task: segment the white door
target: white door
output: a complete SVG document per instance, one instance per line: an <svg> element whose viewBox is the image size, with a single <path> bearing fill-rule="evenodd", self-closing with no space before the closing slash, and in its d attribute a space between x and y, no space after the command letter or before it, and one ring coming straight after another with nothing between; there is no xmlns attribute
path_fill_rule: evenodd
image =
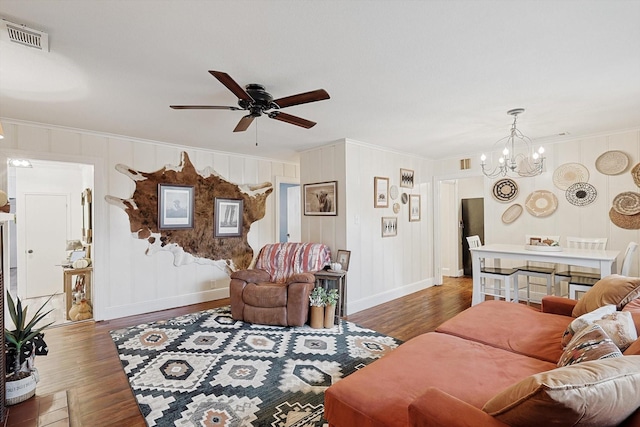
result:
<svg viewBox="0 0 640 427"><path fill-rule="evenodd" d="M287 229L288 237L287 241L292 242L301 242L301 209L300 186L295 186L287 188Z"/></svg>
<svg viewBox="0 0 640 427"><path fill-rule="evenodd" d="M25 298L31 298L45 296L63 292L63 279L61 263L66 257L66 245L68 221L68 196L56 194L25 194L25 210L24 214L25 244Z"/></svg>

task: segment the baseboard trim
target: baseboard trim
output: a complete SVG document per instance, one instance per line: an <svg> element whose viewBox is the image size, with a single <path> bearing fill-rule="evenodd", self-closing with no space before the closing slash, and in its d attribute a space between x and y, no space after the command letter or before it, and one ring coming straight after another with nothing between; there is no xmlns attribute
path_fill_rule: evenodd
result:
<svg viewBox="0 0 640 427"><path fill-rule="evenodd" d="M427 279L396 288L355 301L348 301L347 308L347 315L353 314L360 311L385 303L394 299L402 297L421 290L425 289L434 285L434 279Z"/></svg>
<svg viewBox="0 0 640 427"><path fill-rule="evenodd" d="M223 288L219 289L214 289L201 292L160 299L156 300L118 306L108 307L103 310L104 318L95 320L108 320L142 314L179 307L226 298L229 298L229 288Z"/></svg>

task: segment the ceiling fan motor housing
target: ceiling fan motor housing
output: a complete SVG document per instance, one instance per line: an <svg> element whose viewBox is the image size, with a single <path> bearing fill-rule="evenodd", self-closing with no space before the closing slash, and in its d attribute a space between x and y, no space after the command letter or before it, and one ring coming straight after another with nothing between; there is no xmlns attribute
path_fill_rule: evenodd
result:
<svg viewBox="0 0 640 427"><path fill-rule="evenodd" d="M241 99L238 101L238 105L242 108L250 111L252 117L258 117L267 110L274 108L279 108L273 102L273 96L265 90L263 85L253 83L245 86L246 93L250 95L254 102Z"/></svg>

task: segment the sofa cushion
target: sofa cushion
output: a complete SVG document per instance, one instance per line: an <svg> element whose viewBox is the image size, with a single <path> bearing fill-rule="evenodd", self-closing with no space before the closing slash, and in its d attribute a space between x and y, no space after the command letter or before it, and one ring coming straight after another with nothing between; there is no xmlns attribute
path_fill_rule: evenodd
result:
<svg viewBox="0 0 640 427"><path fill-rule="evenodd" d="M558 362L558 367L567 366L582 362L623 356L620 350L602 328L599 324L592 324L579 331L569 343Z"/></svg>
<svg viewBox="0 0 640 427"><path fill-rule="evenodd" d="M555 368L555 364L516 354L500 349L446 334L430 332L413 338L378 360L343 379L336 382L325 391L325 417L332 426L408 426L408 406L429 387L434 387L479 409L493 396L501 390L535 373Z"/></svg>
<svg viewBox="0 0 640 427"><path fill-rule="evenodd" d="M568 316L540 312L526 305L494 300L489 300L476 305L466 310L440 325L435 331L483 343L513 352L526 355L556 364L563 351L560 341L563 333L573 319Z"/></svg>
<svg viewBox="0 0 640 427"><path fill-rule="evenodd" d="M639 338L626 349L623 353L624 356L633 355L639 355L640 357L640 338Z"/></svg>
<svg viewBox="0 0 640 427"><path fill-rule="evenodd" d="M637 391L640 387L640 356L627 356L616 358L585 362L533 375L509 387L490 400L482 409L512 427L562 426L616 426L632 414L640 405L640 395Z"/></svg>
<svg viewBox="0 0 640 427"><path fill-rule="evenodd" d="M640 278L623 276L615 274L603 278L594 284L592 288L583 295L574 308L572 312L573 317L577 317L608 304L614 304L619 311L628 303L634 299L640 297Z"/></svg>

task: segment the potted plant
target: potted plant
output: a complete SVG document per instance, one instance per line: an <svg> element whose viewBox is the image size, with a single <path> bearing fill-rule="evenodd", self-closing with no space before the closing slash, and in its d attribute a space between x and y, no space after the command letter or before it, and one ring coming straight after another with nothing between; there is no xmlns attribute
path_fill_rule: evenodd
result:
<svg viewBox="0 0 640 427"><path fill-rule="evenodd" d="M324 321L324 312L325 300L326 292L324 288L320 287L315 287L312 291L309 297L310 300L311 310L310 326L313 328L322 328Z"/></svg>
<svg viewBox="0 0 640 427"><path fill-rule="evenodd" d="M36 384L39 380L34 363L35 355L46 355L48 351L44 338L43 330L52 324L53 322L40 327L36 327L39 322L53 310L43 312L44 308L54 295L50 296L31 318L27 321L28 307L22 307L22 303L19 297L14 301L9 292L7 292L7 306L10 317L13 322L15 329L11 330L5 328L6 382L6 405L12 405L27 400L35 394Z"/></svg>
<svg viewBox="0 0 640 427"><path fill-rule="evenodd" d="M325 305L324 322L324 327L329 328L333 327L334 323L335 314L336 308L336 304L339 299L339 295L338 290L334 288L325 293L324 300Z"/></svg>

